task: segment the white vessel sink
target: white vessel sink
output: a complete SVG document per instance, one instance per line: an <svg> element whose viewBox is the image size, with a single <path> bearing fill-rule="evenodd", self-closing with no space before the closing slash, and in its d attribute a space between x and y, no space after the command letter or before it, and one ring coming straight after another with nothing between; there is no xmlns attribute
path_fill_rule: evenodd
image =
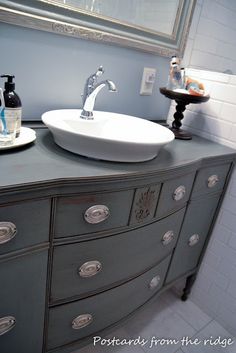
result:
<svg viewBox="0 0 236 353"><path fill-rule="evenodd" d="M81 110L73 109L48 111L42 115L42 120L48 127L52 133L54 140L60 147L77 154L98 159L121 162L141 162L155 158L162 147L174 139L174 134L167 128L155 123L136 117L108 112L94 111L94 120L84 120L80 118Z"/></svg>

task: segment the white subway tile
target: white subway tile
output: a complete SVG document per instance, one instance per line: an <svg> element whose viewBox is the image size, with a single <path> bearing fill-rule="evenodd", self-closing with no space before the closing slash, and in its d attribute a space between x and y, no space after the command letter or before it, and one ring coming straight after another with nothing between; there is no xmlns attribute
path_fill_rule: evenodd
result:
<svg viewBox="0 0 236 353"><path fill-rule="evenodd" d="M234 56L234 54L236 51L235 45L221 41L218 41L218 46L215 52L217 56L218 55L227 58L232 59Z"/></svg>
<svg viewBox="0 0 236 353"><path fill-rule="evenodd" d="M229 75L229 83L232 85L236 85L236 75Z"/></svg>
<svg viewBox="0 0 236 353"><path fill-rule="evenodd" d="M204 0L203 4L202 5L202 9L201 16L205 16L203 17L209 18L211 13L213 9L213 5L214 5L212 0Z"/></svg>
<svg viewBox="0 0 236 353"><path fill-rule="evenodd" d="M216 142L220 142L219 143L224 145L233 149L236 149L236 142L232 142L228 140L222 138L220 139L213 140Z"/></svg>
<svg viewBox="0 0 236 353"><path fill-rule="evenodd" d="M212 0L211 3L212 5L210 10L209 8L208 18L209 18L224 25L226 25L226 24L231 27L234 28L235 12L218 3L214 0ZM203 6L203 11L204 9L204 4Z"/></svg>
<svg viewBox="0 0 236 353"><path fill-rule="evenodd" d="M232 124L229 123L224 121L220 121L215 118L208 116L204 114L200 114L202 115L197 116L193 122L192 120L192 126L198 128L199 124L199 119L201 124L200 129L212 135L227 139L229 136L231 132L231 128Z"/></svg>
<svg viewBox="0 0 236 353"><path fill-rule="evenodd" d="M201 6L202 6L203 2L203 0L197 0L197 4Z"/></svg>
<svg viewBox="0 0 236 353"><path fill-rule="evenodd" d="M195 7L193 16L191 26L190 25L189 37L190 39L194 39L196 34L199 23L202 7L202 6L197 4Z"/></svg>
<svg viewBox="0 0 236 353"><path fill-rule="evenodd" d="M226 8L236 11L236 4L235 0L217 0L218 3L220 3L226 7Z"/></svg>
<svg viewBox="0 0 236 353"><path fill-rule="evenodd" d="M221 71L223 72L227 72L231 74L236 74L236 70L235 69L236 65L236 61L235 57L236 53L236 42L234 45L235 49L235 53L233 53L233 59L231 58L222 57L220 60L221 60Z"/></svg>
<svg viewBox="0 0 236 353"><path fill-rule="evenodd" d="M206 70L189 68L188 67L187 71L190 76L192 75L206 80L218 82L224 83L228 83L230 79L231 76L228 75L223 73Z"/></svg>
<svg viewBox="0 0 236 353"><path fill-rule="evenodd" d="M209 69L209 62L210 64L211 70L216 71L222 71L222 66L221 62L217 56L213 54L207 53L197 50L193 50L192 53L190 62L190 66L196 68L201 68L206 70Z"/></svg>
<svg viewBox="0 0 236 353"><path fill-rule="evenodd" d="M187 130L193 134L196 135L198 135L205 138L215 142L218 143L219 143L231 148L236 149L236 144L235 142L231 142L228 140L218 136L215 136L206 132L203 130L198 129L190 127L189 125L184 122L183 124L183 128Z"/></svg>
<svg viewBox="0 0 236 353"><path fill-rule="evenodd" d="M216 54L218 51L218 43L219 43L217 39L206 36L208 35L197 34L195 37L194 42L194 46L192 47L196 50L198 50L210 53Z"/></svg>
<svg viewBox="0 0 236 353"><path fill-rule="evenodd" d="M176 104L173 100L173 104L171 104L168 115L167 119L167 123L170 125L171 125L174 119L173 116L176 110Z"/></svg>
<svg viewBox="0 0 236 353"><path fill-rule="evenodd" d="M221 119L232 122L232 123L235 122L236 124L236 101L235 104L226 103L222 103L222 108L220 114Z"/></svg>
<svg viewBox="0 0 236 353"><path fill-rule="evenodd" d="M207 36L220 40L229 42L228 38L232 36L234 31L231 29L220 23L202 16L201 16L197 30L197 33L203 35L207 33Z"/></svg>
<svg viewBox="0 0 236 353"><path fill-rule="evenodd" d="M185 51L184 54L182 61L182 66L185 67L189 66L190 64L191 57L194 41L193 39L189 38L188 39L186 45Z"/></svg>
<svg viewBox="0 0 236 353"><path fill-rule="evenodd" d="M211 97L214 99L220 100L226 102L234 104L236 104L236 86L227 84L223 84L219 83L212 86L211 93Z"/></svg>
<svg viewBox="0 0 236 353"><path fill-rule="evenodd" d="M192 128L199 130L203 130L205 127L205 122L203 116L187 110L184 115L184 124L187 125Z"/></svg>
<svg viewBox="0 0 236 353"><path fill-rule="evenodd" d="M216 118L220 117L220 114L222 106L223 103L221 101L217 101L212 99L211 98L208 102L200 104L190 104L188 107L188 109L196 113L201 114L209 115ZM235 108L236 110L236 105Z"/></svg>
<svg viewBox="0 0 236 353"><path fill-rule="evenodd" d="M229 141L230 140L234 142L236 142L236 124L233 124L232 127L229 137Z"/></svg>

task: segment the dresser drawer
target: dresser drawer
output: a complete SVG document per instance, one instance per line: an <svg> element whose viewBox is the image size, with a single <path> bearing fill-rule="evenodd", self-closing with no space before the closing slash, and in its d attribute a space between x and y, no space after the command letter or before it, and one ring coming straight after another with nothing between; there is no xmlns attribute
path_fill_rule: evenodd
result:
<svg viewBox="0 0 236 353"><path fill-rule="evenodd" d="M0 296L0 353L42 353L44 317L46 284L47 266L47 251L43 251L23 256L0 263L0 281L1 285Z"/></svg>
<svg viewBox="0 0 236 353"><path fill-rule="evenodd" d="M160 218L166 215L170 212L183 206L188 200L191 192L194 179L196 173L192 173L177 178L166 181L163 185L161 191L156 212L156 217Z"/></svg>
<svg viewBox="0 0 236 353"><path fill-rule="evenodd" d="M29 202L29 201L0 207L0 254L2 254L34 245L40 243L49 241L49 235L50 213L51 205L50 200L46 199L47 200L42 200Z"/></svg>
<svg viewBox="0 0 236 353"><path fill-rule="evenodd" d="M159 291L162 286L170 259L170 255L158 265L142 275L120 286L97 295L68 304L63 305L56 307L50 309L49 316L48 342L47 347L49 349L64 345L95 333L117 322L132 312L143 304L157 292Z"/></svg>
<svg viewBox="0 0 236 353"><path fill-rule="evenodd" d="M199 259L207 237L219 200L220 196L219 194L215 195L216 194L209 196L205 199L197 200L191 202L187 210L185 219L174 254L168 274L167 279L167 283L171 282L172 280L176 279L181 275L195 268L198 264Z"/></svg>
<svg viewBox="0 0 236 353"><path fill-rule="evenodd" d="M63 237L96 232L110 229L127 225L128 223L134 191L129 189L128 191L120 191L109 193L87 194L68 197L61 197L57 199L55 226L55 237Z"/></svg>
<svg viewBox="0 0 236 353"><path fill-rule="evenodd" d="M51 302L62 299L75 296L79 296L98 291L117 282L127 280L143 272L157 263L169 254L170 254L176 243L183 218L185 209L183 209L159 221L144 227L121 234L80 243L54 247L51 295Z"/></svg>
<svg viewBox="0 0 236 353"><path fill-rule="evenodd" d="M213 166L201 169L197 174L196 180L195 181L191 198L197 198L197 197L205 194L214 192L214 193L222 190L224 186L226 178L230 168L230 164L223 164L225 165Z"/></svg>

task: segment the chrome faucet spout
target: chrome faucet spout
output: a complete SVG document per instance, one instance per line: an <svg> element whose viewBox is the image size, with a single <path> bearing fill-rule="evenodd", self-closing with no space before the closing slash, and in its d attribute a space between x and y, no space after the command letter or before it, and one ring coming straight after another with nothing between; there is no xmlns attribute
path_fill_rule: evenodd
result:
<svg viewBox="0 0 236 353"><path fill-rule="evenodd" d="M95 74L91 75L87 80L85 85L83 99L83 109L80 118L88 120L90 120L94 119L93 115L93 111L95 102L97 95L103 87L107 86L109 91L112 92L116 92L117 90L115 85L113 81L109 80L105 80L99 83L97 83L97 77L99 77L104 71L102 67L103 66L100 66Z"/></svg>

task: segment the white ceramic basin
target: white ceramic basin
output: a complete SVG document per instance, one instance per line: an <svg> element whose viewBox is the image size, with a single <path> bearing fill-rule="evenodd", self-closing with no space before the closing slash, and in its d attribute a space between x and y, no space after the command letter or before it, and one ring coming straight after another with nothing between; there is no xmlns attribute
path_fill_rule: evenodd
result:
<svg viewBox="0 0 236 353"><path fill-rule="evenodd" d="M174 134L168 129L158 124L136 117L120 114L98 111L94 111L94 120L84 120L80 118L81 110L71 109L57 110L47 112L42 115L42 120L48 127L52 133L55 141L58 145L67 150L77 154L98 159L121 162L139 162L153 159L164 145L170 142L174 139Z"/></svg>

